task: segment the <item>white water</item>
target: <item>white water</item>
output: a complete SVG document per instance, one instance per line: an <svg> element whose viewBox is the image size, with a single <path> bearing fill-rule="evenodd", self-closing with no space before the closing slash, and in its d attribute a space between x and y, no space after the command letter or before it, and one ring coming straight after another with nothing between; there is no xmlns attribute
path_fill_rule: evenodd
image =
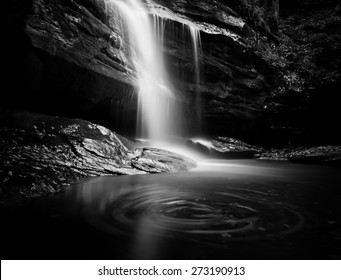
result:
<svg viewBox="0 0 341 280"><path fill-rule="evenodd" d="M196 130L197 134L200 130L202 125L201 122L202 111L201 110L201 100L199 88L200 82L200 54L199 52L201 48L201 45L200 30L192 26L190 26L190 30L193 48L194 58L194 63L195 81L194 79L195 87L195 111L197 127Z"/></svg>
<svg viewBox="0 0 341 280"><path fill-rule="evenodd" d="M169 76L164 56L164 35L166 24L170 19L156 14L155 10L150 11L138 0L128 0L124 1L116 0L110 0L110 2L117 11L121 18L122 22L118 24L121 29L127 28L122 31L122 38L127 31L130 48L129 53L136 75L138 90L138 135L151 141L166 142L170 142L172 138L181 136L183 119L181 98L176 95ZM194 27L189 25L183 24L184 28L188 29L191 36L193 51L194 69L195 75L194 79L196 86L199 82L199 56L200 38L198 30Z"/></svg>

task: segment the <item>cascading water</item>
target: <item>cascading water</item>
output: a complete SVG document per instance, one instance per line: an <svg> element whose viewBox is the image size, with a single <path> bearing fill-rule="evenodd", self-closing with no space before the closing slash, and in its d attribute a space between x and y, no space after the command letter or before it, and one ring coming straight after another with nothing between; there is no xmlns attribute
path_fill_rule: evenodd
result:
<svg viewBox="0 0 341 280"><path fill-rule="evenodd" d="M136 77L138 90L138 136L154 141L165 142L169 142L172 137L181 135L182 104L181 99L175 92L168 74L164 56L164 34L167 22L171 19L156 14L154 10L150 11L138 0L128 0L126 1L114 0L109 1L120 17L122 22L114 24L122 25L122 29L127 28L126 32L122 30L122 38L127 31L128 36L127 40L130 46L129 55L136 73ZM194 79L196 86L199 82L199 56L200 38L198 30L194 27L182 23L191 35L194 55L195 73Z"/></svg>
<svg viewBox="0 0 341 280"><path fill-rule="evenodd" d="M131 47L130 52L131 59L137 75L138 95L138 122L139 134L143 137L155 140L162 140L172 134L176 133L176 127L172 122L171 113L174 109L175 102L171 87L165 69L161 49L160 40L163 36L163 30L157 26L156 31L153 27L148 16L148 13L142 5L138 1L132 0L126 1L112 1L120 14L128 30L129 38L129 42Z"/></svg>
<svg viewBox="0 0 341 280"><path fill-rule="evenodd" d="M202 116L201 107L201 101L199 89L200 81L200 55L199 53L201 46L200 30L192 26L190 26L190 30L193 48L194 57L194 61L195 83L195 110L196 108L195 114L197 125L196 132L200 131L202 125L201 122L201 114Z"/></svg>

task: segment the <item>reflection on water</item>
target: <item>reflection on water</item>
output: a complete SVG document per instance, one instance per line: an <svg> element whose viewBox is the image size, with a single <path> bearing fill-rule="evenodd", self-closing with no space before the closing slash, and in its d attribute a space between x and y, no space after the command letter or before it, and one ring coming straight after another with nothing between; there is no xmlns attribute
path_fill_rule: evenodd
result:
<svg viewBox="0 0 341 280"><path fill-rule="evenodd" d="M159 177L159 184L155 178L151 181L148 176L138 178L134 177L128 180L116 180L106 177L89 181L76 188L69 195L76 197L77 207L83 209L83 213L88 221L94 226L110 234L136 234L136 232L153 235L180 236L203 241L203 236L207 241L213 238L212 242L219 242L217 238L225 239L251 238L265 231L269 233L279 233L298 228L303 219L299 213L288 205L279 205L270 200L276 193L254 190L250 187L246 188L235 183L230 185L223 180L224 176L217 178L215 182L208 182L201 185L198 181L203 175L192 173L193 181L190 177L184 178L180 175L175 178L171 176Z"/></svg>
<svg viewBox="0 0 341 280"><path fill-rule="evenodd" d="M1 249L1 253L4 258L67 259L243 259L320 259L341 258L341 228L340 207L341 187L340 169L335 167L292 164L284 162L268 162L252 160L203 161L196 169L184 173L109 177L101 177L90 179L69 188L66 192L46 200L42 199L32 206L20 210L17 216L13 216L2 224L3 240L7 241Z"/></svg>
<svg viewBox="0 0 341 280"><path fill-rule="evenodd" d="M156 256L159 244L167 240L172 243L180 240L190 247L196 244L211 246L224 246L233 242L255 242L261 240L276 240L293 235L306 226L306 221L312 219L310 211L319 203L323 203L323 197L319 195L321 188L330 188L339 179L336 170L325 167L308 166L285 163L246 161L224 161L206 161L190 172L171 174L144 175L113 177L102 177L89 180L72 188L64 194L63 204L68 210L69 215L81 216L91 225L102 232L116 237L123 236L129 239L134 249L132 253L136 258L152 258Z"/></svg>

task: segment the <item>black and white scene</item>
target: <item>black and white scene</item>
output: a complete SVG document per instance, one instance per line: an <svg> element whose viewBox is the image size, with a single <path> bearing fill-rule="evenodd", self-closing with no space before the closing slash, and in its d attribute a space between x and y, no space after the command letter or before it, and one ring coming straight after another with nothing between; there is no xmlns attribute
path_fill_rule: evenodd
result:
<svg viewBox="0 0 341 280"><path fill-rule="evenodd" d="M341 136L340 132L341 108L341 5L339 0L46 0L7 0L2 3L1 18L0 183L1 259L6 260L341 260Z"/></svg>

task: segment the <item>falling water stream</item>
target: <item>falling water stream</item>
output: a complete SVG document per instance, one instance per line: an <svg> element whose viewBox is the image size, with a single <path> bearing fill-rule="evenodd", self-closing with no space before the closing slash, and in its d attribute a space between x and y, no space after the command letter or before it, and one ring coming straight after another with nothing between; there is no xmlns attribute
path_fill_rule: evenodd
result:
<svg viewBox="0 0 341 280"><path fill-rule="evenodd" d="M129 54L135 70L138 90L138 135L149 140L157 142L169 142L171 138L182 135L182 125L181 120L183 117L181 97L176 92L172 84L167 67L164 54L165 29L166 25L170 23L170 19L157 14L156 10L148 11L146 7L138 0L129 0L125 1L115 0L111 0L110 2L121 18L123 28L121 36L125 37L125 33L128 33L128 39L130 47ZM182 27L189 33L193 48L194 82L196 86L195 92L198 92L197 85L199 82L199 62L200 32L193 24L189 25L182 22ZM186 40L185 31L180 39Z"/></svg>

